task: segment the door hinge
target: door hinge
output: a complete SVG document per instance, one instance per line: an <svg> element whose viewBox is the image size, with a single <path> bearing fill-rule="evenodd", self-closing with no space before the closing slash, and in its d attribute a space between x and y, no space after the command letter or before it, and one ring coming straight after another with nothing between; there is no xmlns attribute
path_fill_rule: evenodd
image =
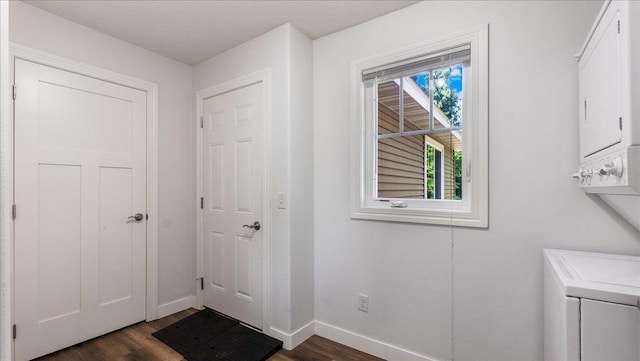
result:
<svg viewBox="0 0 640 361"><path fill-rule="evenodd" d="M622 117L619 117L619 129L622 130Z"/></svg>
<svg viewBox="0 0 640 361"><path fill-rule="evenodd" d="M204 199L202 196L200 202L201 209L205 208L204 207Z"/></svg>
<svg viewBox="0 0 640 361"><path fill-rule="evenodd" d="M620 20L617 21L617 27L618 33L619 35L621 31Z"/></svg>
<svg viewBox="0 0 640 361"><path fill-rule="evenodd" d="M13 92L12 96L14 100L17 98L17 86L15 85L13 85Z"/></svg>
<svg viewBox="0 0 640 361"><path fill-rule="evenodd" d="M16 219L17 211L17 207L14 203L12 206L12 219L14 220Z"/></svg>
<svg viewBox="0 0 640 361"><path fill-rule="evenodd" d="M200 289L203 290L204 290L204 277L200 277Z"/></svg>
<svg viewBox="0 0 640 361"><path fill-rule="evenodd" d="M203 116L200 117L201 124L201 128L203 128Z"/></svg>
<svg viewBox="0 0 640 361"><path fill-rule="evenodd" d="M17 337L17 328L16 324L13 324L12 329L12 335L13 339L16 339Z"/></svg>

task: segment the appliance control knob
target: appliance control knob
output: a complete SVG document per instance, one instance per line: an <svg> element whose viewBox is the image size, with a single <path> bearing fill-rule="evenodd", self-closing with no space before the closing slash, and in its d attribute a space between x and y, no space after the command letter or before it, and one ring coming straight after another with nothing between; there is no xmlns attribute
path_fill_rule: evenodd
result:
<svg viewBox="0 0 640 361"><path fill-rule="evenodd" d="M582 180L583 174L583 170L581 167L577 172L572 174L572 177L579 180Z"/></svg>
<svg viewBox="0 0 640 361"><path fill-rule="evenodd" d="M619 178L622 177L623 171L623 166L622 159L619 157L613 160L608 162L600 169L599 173L603 175L614 175Z"/></svg>

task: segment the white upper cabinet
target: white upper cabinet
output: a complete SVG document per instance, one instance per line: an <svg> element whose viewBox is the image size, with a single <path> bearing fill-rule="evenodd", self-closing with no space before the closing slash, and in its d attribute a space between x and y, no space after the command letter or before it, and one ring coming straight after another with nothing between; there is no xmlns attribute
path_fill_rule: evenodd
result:
<svg viewBox="0 0 640 361"><path fill-rule="evenodd" d="M625 79L628 79L627 58L628 51L626 45L628 41L626 34L621 31L621 22L627 7L623 2L614 1L610 3L589 39L579 59L579 82L580 110L580 154L582 159L620 143L622 139L622 119L626 104L624 97L628 92Z"/></svg>

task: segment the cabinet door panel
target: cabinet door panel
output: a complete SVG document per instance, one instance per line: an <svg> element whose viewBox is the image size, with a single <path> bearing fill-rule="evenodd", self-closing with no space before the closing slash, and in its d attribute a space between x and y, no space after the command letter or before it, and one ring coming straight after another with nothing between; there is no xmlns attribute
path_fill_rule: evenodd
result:
<svg viewBox="0 0 640 361"><path fill-rule="evenodd" d="M637 307L583 299L581 303L581 347L582 361L636 361L640 360L640 311Z"/></svg>
<svg viewBox="0 0 640 361"><path fill-rule="evenodd" d="M579 63L580 96L581 148L581 156L584 157L621 142L620 118L622 115L622 87L621 80L623 68L621 35L618 30L620 14L618 9L610 8L603 18Z"/></svg>

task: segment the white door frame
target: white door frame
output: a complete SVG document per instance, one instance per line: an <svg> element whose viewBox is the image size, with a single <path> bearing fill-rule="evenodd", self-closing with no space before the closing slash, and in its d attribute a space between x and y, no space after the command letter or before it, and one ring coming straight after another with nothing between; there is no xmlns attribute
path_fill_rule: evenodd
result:
<svg viewBox="0 0 640 361"><path fill-rule="evenodd" d="M12 261L11 231L12 226L11 217L11 204L8 200L12 199L11 180L13 176L11 172L12 142L13 137L10 95L9 79L10 75L9 66L9 1L0 1L0 286L0 360L12 360L12 344L11 327L13 323L12 312Z"/></svg>
<svg viewBox="0 0 640 361"><path fill-rule="evenodd" d="M10 42L9 47L9 80L13 85L14 73L14 59L21 59L86 76L133 88L146 92L147 102L147 154L146 163L147 211L149 218L146 223L146 321L155 320L158 315L158 85L154 83L121 74ZM2 155L0 168L8 173L3 176L0 197L3 201L2 210L2 225L9 223L7 238L1 238L0 251L5 255L12 255L1 260L10 262L2 265L2 274L0 279L3 285L11 285L9 290L2 289L2 298L3 311L10 310L11 315L0 314L3 323L0 330L0 346L13 345L10 333L5 332L14 322L13 308L14 302L14 261L13 254L14 232L10 209L14 199L13 148L13 107L9 105L8 116L2 118L2 129L5 133L2 137ZM4 89L10 89L10 85L5 83ZM2 355L4 360L5 351L3 346ZM3 272L8 269L9 273Z"/></svg>
<svg viewBox="0 0 640 361"><path fill-rule="evenodd" d="M202 152L203 140L203 131L201 124L203 113L203 100L215 96L258 83L264 84L265 100L264 148L263 150L264 164L263 179L264 183L263 190L263 225L265 233L263 235L263 317L263 332L269 334L271 329L269 317L270 303L270 271L271 267L270 258L271 228L271 185L271 156L272 152L271 141L271 69L264 69L253 73L239 77L229 81L200 90L196 92L196 111L195 126L197 130L196 139L196 175L197 197L195 201L197 211L196 228L197 237L196 280L197 281L203 277L203 236L202 232L203 222L203 211L200 206L200 199L203 195L203 156ZM199 308L203 308L203 291L200 287L200 283L196 282L196 295L197 299L196 304Z"/></svg>

